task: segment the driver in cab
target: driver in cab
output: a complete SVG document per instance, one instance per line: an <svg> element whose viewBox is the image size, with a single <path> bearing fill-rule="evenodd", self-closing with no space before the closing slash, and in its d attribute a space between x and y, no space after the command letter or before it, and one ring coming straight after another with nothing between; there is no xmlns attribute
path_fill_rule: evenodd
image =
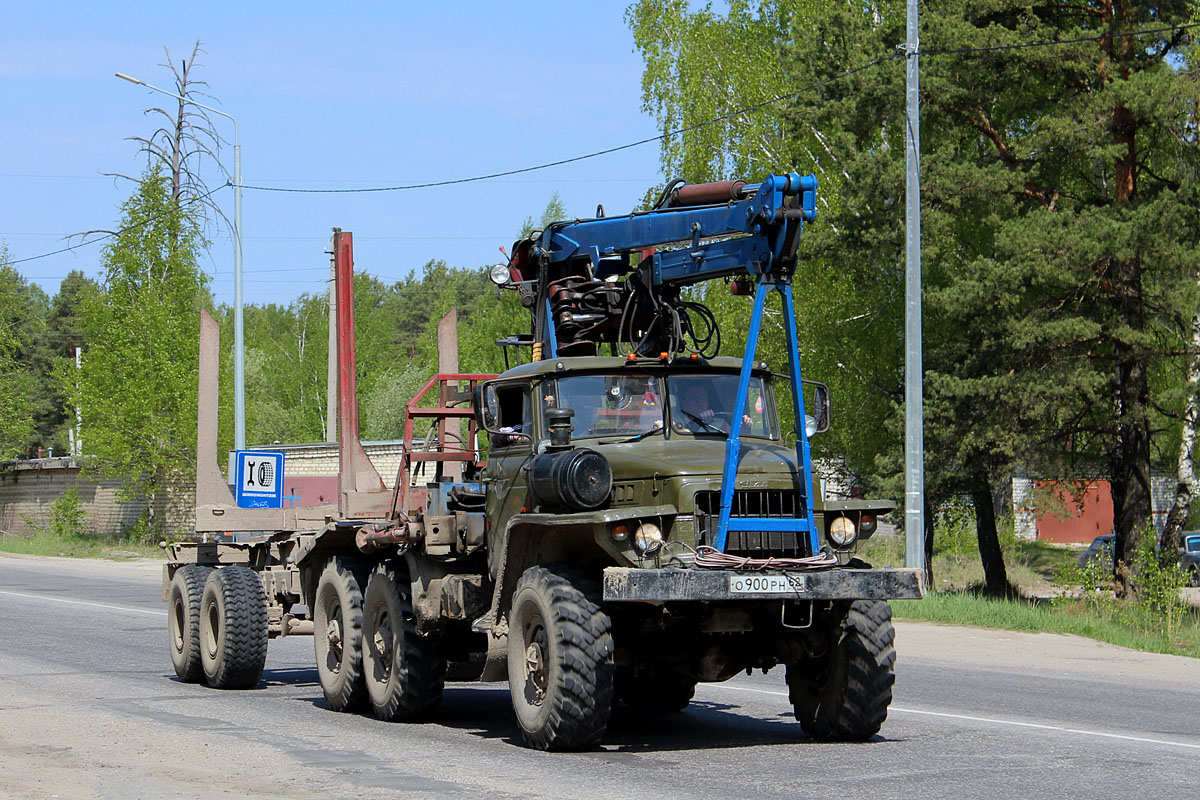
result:
<svg viewBox="0 0 1200 800"><path fill-rule="evenodd" d="M673 422L676 430L698 433L718 433L727 434L730 429L730 424L726 417L728 413L714 410L711 395L712 388L707 381L693 380L687 382L678 396L677 413ZM743 415L743 425L751 425L753 421L748 415Z"/></svg>

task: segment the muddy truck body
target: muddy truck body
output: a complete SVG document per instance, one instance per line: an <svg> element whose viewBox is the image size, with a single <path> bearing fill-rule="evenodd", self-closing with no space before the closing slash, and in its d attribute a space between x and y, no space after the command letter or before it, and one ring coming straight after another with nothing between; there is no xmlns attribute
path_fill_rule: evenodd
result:
<svg viewBox="0 0 1200 800"><path fill-rule="evenodd" d="M179 678L222 688L253 687L261 678L269 638L311 633L322 691L330 708L400 721L435 715L447 680L507 681L523 741L539 749L577 749L601 742L614 704L665 714L686 709L698 682L723 681L743 671L783 667L799 728L816 739L865 740L878 732L891 702L895 653L889 598L922 596L918 570L871 568L852 554L895 504L885 500L825 500L815 493L809 438L829 428L830 392L801 377L791 290L796 250L803 224L815 218L816 179L789 173L751 187L741 182L669 187L651 212L558 223L514 245L511 260L492 269L493 281L518 293L532 329L500 341L510 367L500 376L441 371L408 404L402 462L392 489L387 488L359 444L355 390L351 235L334 233L338 302L339 502L318 508L238 509L216 461L216 324L202 319L196 539L169 545L163 580L172 660ZM720 356L716 319L685 289L713 278L728 280L734 292L753 296L748 336L741 357ZM755 356L769 293L780 293L788 371L776 372ZM785 432L778 398L786 398L796 430ZM454 348L454 332L438 329L443 353ZM415 421L429 420L429 433L419 440Z"/></svg>

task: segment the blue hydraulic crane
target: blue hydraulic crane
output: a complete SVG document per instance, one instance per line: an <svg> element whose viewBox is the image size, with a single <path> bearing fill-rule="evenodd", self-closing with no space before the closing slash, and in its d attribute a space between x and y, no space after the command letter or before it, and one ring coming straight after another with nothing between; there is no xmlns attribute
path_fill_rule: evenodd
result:
<svg viewBox="0 0 1200 800"><path fill-rule="evenodd" d="M791 282L794 271L796 248L805 222L816 220L816 176L793 174L770 175L757 187L740 181L668 187L654 210L607 218L599 209L597 218L551 224L537 237L518 242L508 267L534 320L532 341L535 359L595 354L605 342L613 348L628 341L637 355L701 353L707 347L715 356L715 319L707 336L701 308L680 297L681 288L714 278L750 276L755 285L752 312L726 448L718 524L713 546L723 553L729 531L793 531L808 536L812 554L821 549L812 511L812 475ZM746 399L766 302L772 290L780 293L797 432L797 455L804 516L793 519L731 517Z"/></svg>

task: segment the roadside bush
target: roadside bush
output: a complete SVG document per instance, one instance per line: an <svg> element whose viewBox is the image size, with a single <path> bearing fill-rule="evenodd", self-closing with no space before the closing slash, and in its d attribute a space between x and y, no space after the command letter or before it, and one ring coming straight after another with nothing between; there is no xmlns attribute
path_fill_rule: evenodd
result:
<svg viewBox="0 0 1200 800"><path fill-rule="evenodd" d="M935 556L946 555L954 557L960 563L964 558L973 557L977 554L978 548L974 510L970 503L961 499L956 499L938 509L935 515L933 551Z"/></svg>
<svg viewBox="0 0 1200 800"><path fill-rule="evenodd" d="M1182 600L1181 591L1187 584L1187 576L1174 558L1160 558L1154 545L1154 531L1150 530L1143 534L1140 547L1133 555L1133 571L1137 578L1135 589L1135 602L1149 613L1152 618L1165 625L1165 635L1172 639L1179 622L1188 611L1188 605Z"/></svg>
<svg viewBox="0 0 1200 800"><path fill-rule="evenodd" d="M58 496L51 504L46 521L28 516L22 516L25 522L35 535L45 536L63 540L79 538L86 534L86 514L82 508L77 488L72 488Z"/></svg>

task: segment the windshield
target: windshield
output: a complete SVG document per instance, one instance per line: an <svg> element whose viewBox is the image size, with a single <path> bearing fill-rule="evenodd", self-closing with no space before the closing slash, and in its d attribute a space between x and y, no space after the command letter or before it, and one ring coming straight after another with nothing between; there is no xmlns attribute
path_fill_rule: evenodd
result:
<svg viewBox="0 0 1200 800"><path fill-rule="evenodd" d="M738 374L699 374L675 376L668 379L672 431L700 435L728 435L732 421L734 400L737 393ZM776 439L776 427L761 379L751 376L743 415L741 435Z"/></svg>
<svg viewBox="0 0 1200 800"><path fill-rule="evenodd" d="M616 436L625 437L651 433L664 428L664 408L669 404L671 430L676 433L700 436L727 436L732 419L733 398L736 394L738 375L733 373L676 375L665 378L653 375L622 372L618 374L580 375L563 377L542 387L541 408L572 408L573 438ZM777 424L761 378L751 377L743 418L742 436L778 439Z"/></svg>
<svg viewBox="0 0 1200 800"><path fill-rule="evenodd" d="M617 435L629 436L650 432L663 427L662 391L660 378L651 375L623 373L619 375L583 375L560 378L557 382L557 397L552 383L542 394L543 409L556 407L573 409L573 437L580 438Z"/></svg>
<svg viewBox="0 0 1200 800"><path fill-rule="evenodd" d="M1200 535L1186 538L1186 548L1187 552L1200 552Z"/></svg>

